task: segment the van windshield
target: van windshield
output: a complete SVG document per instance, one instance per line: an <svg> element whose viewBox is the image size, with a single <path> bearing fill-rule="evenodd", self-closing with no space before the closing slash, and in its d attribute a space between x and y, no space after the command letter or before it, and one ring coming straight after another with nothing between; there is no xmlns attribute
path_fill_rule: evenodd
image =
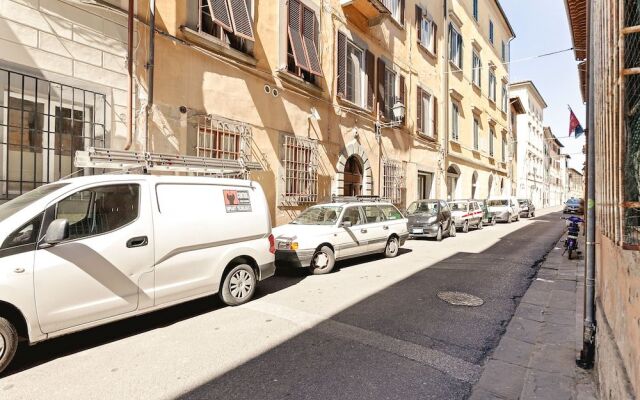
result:
<svg viewBox="0 0 640 400"><path fill-rule="evenodd" d="M488 200L487 203L488 206L508 206L508 200Z"/></svg>
<svg viewBox="0 0 640 400"><path fill-rule="evenodd" d="M315 206L305 209L294 221L290 222L293 224L310 225L332 225L336 223L338 218L343 208L339 206Z"/></svg>
<svg viewBox="0 0 640 400"><path fill-rule="evenodd" d="M9 201L1 205L0 206L0 222L4 221L5 219L38 200L51 193L69 184L67 183L56 183L52 184L41 186Z"/></svg>

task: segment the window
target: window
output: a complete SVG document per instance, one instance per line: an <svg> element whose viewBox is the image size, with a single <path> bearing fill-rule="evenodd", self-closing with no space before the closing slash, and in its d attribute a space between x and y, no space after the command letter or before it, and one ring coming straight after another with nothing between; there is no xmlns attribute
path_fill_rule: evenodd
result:
<svg viewBox="0 0 640 400"><path fill-rule="evenodd" d="M360 225L364 223L363 217L361 212L361 208L358 206L347 207L342 218L342 222L350 222L352 226Z"/></svg>
<svg viewBox="0 0 640 400"><path fill-rule="evenodd" d="M337 73L337 95L342 98L361 107L365 107L369 109L373 109L375 96L375 58L373 54L346 37L344 33L338 31L337 40L337 63L336 67Z"/></svg>
<svg viewBox="0 0 640 400"><path fill-rule="evenodd" d="M462 37L458 29L453 26L455 25L451 24L449 26L449 40L450 44L449 53L449 60L456 66L461 69L463 66L463 42Z"/></svg>
<svg viewBox="0 0 640 400"><path fill-rule="evenodd" d="M472 175L471 190L471 197L472 199L476 197L476 193L478 177L478 174L475 170ZM471 210L476 210L477 204L474 202L470 202L469 205Z"/></svg>
<svg viewBox="0 0 640 400"><path fill-rule="evenodd" d="M481 74L482 66L480 57L477 53L476 51L473 52L472 67L472 83L476 85L477 87L481 87Z"/></svg>
<svg viewBox="0 0 640 400"><path fill-rule="evenodd" d="M373 206L366 206L362 207L363 211L364 211L366 223L372 223L383 222L387 219L381 209L377 206L371 205Z"/></svg>
<svg viewBox="0 0 640 400"><path fill-rule="evenodd" d="M139 210L139 184L120 184L96 187L75 193L56 204L56 219L67 219L69 223L69 239L78 239L110 232L128 224L137 219Z"/></svg>
<svg viewBox="0 0 640 400"><path fill-rule="evenodd" d="M458 127L459 121L459 109L458 105L454 102L452 102L451 105L451 139L455 141L458 141L459 137L459 131Z"/></svg>
<svg viewBox="0 0 640 400"><path fill-rule="evenodd" d="M493 21L490 20L489 23L489 40L491 44L494 44L494 26Z"/></svg>
<svg viewBox="0 0 640 400"><path fill-rule="evenodd" d="M391 69L387 67L384 71L385 78L384 91L384 103L385 105L384 114L388 119L392 119L392 109L394 104L396 100L396 73Z"/></svg>
<svg viewBox="0 0 640 400"><path fill-rule="evenodd" d="M495 131L493 127L490 127L489 138L489 153L492 158L494 155L494 141Z"/></svg>
<svg viewBox="0 0 640 400"><path fill-rule="evenodd" d="M418 32L417 35L419 44L433 54L436 54L436 47L435 38L437 30L437 27L432 18L423 13L422 8L416 5L416 23Z"/></svg>
<svg viewBox="0 0 640 400"><path fill-rule="evenodd" d="M479 18L479 12L478 0L473 0L473 17L477 22Z"/></svg>
<svg viewBox="0 0 640 400"><path fill-rule="evenodd" d="M199 32L212 36L224 42L230 47L234 49L251 55L253 51L254 31L253 33L251 10L251 0L200 0L200 11L198 28Z"/></svg>
<svg viewBox="0 0 640 400"><path fill-rule="evenodd" d="M490 100L495 103L496 101L496 78L495 74L491 69L489 72L489 91L488 95Z"/></svg>
<svg viewBox="0 0 640 400"><path fill-rule="evenodd" d="M502 62L506 62L506 46L504 41L502 41L501 44L501 58Z"/></svg>
<svg viewBox="0 0 640 400"><path fill-rule="evenodd" d="M397 208L392 205L380 205L380 207L384 214L385 214L386 220L395 220L402 219L404 218L402 214Z"/></svg>
<svg viewBox="0 0 640 400"><path fill-rule="evenodd" d="M364 69L364 51L351 42L347 42L346 75L346 94L345 98L355 104L361 106L365 106L364 101L365 97L364 90L365 86L364 81L365 76Z"/></svg>
<svg viewBox="0 0 640 400"><path fill-rule="evenodd" d="M403 200L404 178L404 173L402 163L398 161L389 160L385 160L383 167L384 174L383 175L383 197L389 199L394 204L401 204Z"/></svg>
<svg viewBox="0 0 640 400"><path fill-rule="evenodd" d="M400 0L382 0L382 2L385 6L390 12L392 17L399 23L403 24L404 12L402 8L404 5L404 1Z"/></svg>
<svg viewBox="0 0 640 400"><path fill-rule="evenodd" d="M434 138L436 136L437 126L437 99L418 86L417 89L417 124L416 124L418 133L428 137Z"/></svg>
<svg viewBox="0 0 640 400"><path fill-rule="evenodd" d="M507 113L508 111L508 93L507 86L503 81L502 86L502 101L501 108L502 112Z"/></svg>
<svg viewBox="0 0 640 400"><path fill-rule="evenodd" d="M219 119L213 117L209 115L203 115L198 118L197 131L193 132L188 135L188 154L208 158L234 160L243 160L246 165L253 163L250 149L252 138L252 133L250 127L242 123Z"/></svg>
<svg viewBox="0 0 640 400"><path fill-rule="evenodd" d="M474 150L479 150L479 123L478 119L474 117L473 120L473 146Z"/></svg>
<svg viewBox="0 0 640 400"><path fill-rule="evenodd" d="M418 172L418 199L431 199L431 192L433 180L433 173L427 172Z"/></svg>
<svg viewBox="0 0 640 400"><path fill-rule="evenodd" d="M317 201L318 159L318 146L316 141L311 139L295 136L285 135L284 139L282 163L283 163L285 183L283 199L286 202L303 203Z"/></svg>
<svg viewBox="0 0 640 400"><path fill-rule="evenodd" d="M109 147L105 137L106 121L111 112L103 94L61 84L0 68L0 140L0 190L0 200L12 199L41 185L55 181L73 173L83 175L85 170L74 166L73 159L77 150L83 150L87 147Z"/></svg>
<svg viewBox="0 0 640 400"><path fill-rule="evenodd" d="M298 0L288 0L288 36L287 65L288 71L315 85L315 76L322 76L319 54L317 50L318 34L316 15L314 11L304 5Z"/></svg>
<svg viewBox="0 0 640 400"><path fill-rule="evenodd" d="M38 239L38 237L42 220L42 213L39 215L20 227L6 238L2 245L2 250L22 246L28 245L29 248L24 250L33 250ZM0 255L2 255L1 250Z"/></svg>

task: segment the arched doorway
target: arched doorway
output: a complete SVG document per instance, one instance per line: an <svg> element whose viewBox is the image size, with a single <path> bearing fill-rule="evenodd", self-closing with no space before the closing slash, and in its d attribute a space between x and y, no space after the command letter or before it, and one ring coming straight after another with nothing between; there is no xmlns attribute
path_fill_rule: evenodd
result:
<svg viewBox="0 0 640 400"><path fill-rule="evenodd" d="M476 193L477 185L478 175L477 171L474 171L472 176L471 189L471 199L475 199L476 197Z"/></svg>
<svg viewBox="0 0 640 400"><path fill-rule="evenodd" d="M460 175L460 170L457 165L453 164L447 170L447 200L451 200L455 199L457 190L457 186Z"/></svg>
<svg viewBox="0 0 640 400"><path fill-rule="evenodd" d="M347 160L344 167L344 179L343 196L357 196L362 194L363 180L363 166L358 157L352 154Z"/></svg>

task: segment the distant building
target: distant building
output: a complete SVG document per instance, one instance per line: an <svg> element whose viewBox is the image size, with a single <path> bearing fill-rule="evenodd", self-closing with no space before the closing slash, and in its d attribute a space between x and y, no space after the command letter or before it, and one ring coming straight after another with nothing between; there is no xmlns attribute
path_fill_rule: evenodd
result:
<svg viewBox="0 0 640 400"><path fill-rule="evenodd" d="M568 168L568 198L584 198L584 185L585 181L582 173L573 168Z"/></svg>
<svg viewBox="0 0 640 400"><path fill-rule="evenodd" d="M517 149L518 139L518 131L517 126L518 116L527 113L522 102L519 97L510 97L510 119L509 123L510 131L510 140L508 144L509 149L508 152L510 158L509 167L509 174L510 178L509 183L510 187L508 193L512 196L516 196L518 184L518 174L519 170L518 165L519 162Z"/></svg>
<svg viewBox="0 0 640 400"><path fill-rule="evenodd" d="M561 167L562 157L560 153L563 145L552 132L550 127L544 127L544 180L545 190L543 194L543 202L545 207L556 206L562 204L564 200L564 191L563 180L561 176Z"/></svg>

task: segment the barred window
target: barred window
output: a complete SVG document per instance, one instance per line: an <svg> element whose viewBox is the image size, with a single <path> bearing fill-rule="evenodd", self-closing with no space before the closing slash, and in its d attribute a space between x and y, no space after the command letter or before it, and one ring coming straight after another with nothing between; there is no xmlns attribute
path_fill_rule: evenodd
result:
<svg viewBox="0 0 640 400"><path fill-rule="evenodd" d="M308 203L317 201L318 191L318 146L317 141L311 139L288 135L284 137L283 151L284 185L283 201L289 203Z"/></svg>
<svg viewBox="0 0 640 400"><path fill-rule="evenodd" d="M247 159L249 145L251 138L251 132L249 127L243 124L224 121L208 116L201 116L198 123L196 150L196 156L201 157L236 160L241 159Z"/></svg>
<svg viewBox="0 0 640 400"><path fill-rule="evenodd" d="M16 197L41 185L60 179L73 173L82 174L85 170L74 167L73 162L75 152L90 147L107 147L106 136L107 105L105 95L91 91L46 80L9 70L0 68L0 200L7 200Z"/></svg>
<svg viewBox="0 0 640 400"><path fill-rule="evenodd" d="M404 169L401 161L385 160L383 167L383 197L390 200L394 204L398 205L403 203L403 194L405 187Z"/></svg>

